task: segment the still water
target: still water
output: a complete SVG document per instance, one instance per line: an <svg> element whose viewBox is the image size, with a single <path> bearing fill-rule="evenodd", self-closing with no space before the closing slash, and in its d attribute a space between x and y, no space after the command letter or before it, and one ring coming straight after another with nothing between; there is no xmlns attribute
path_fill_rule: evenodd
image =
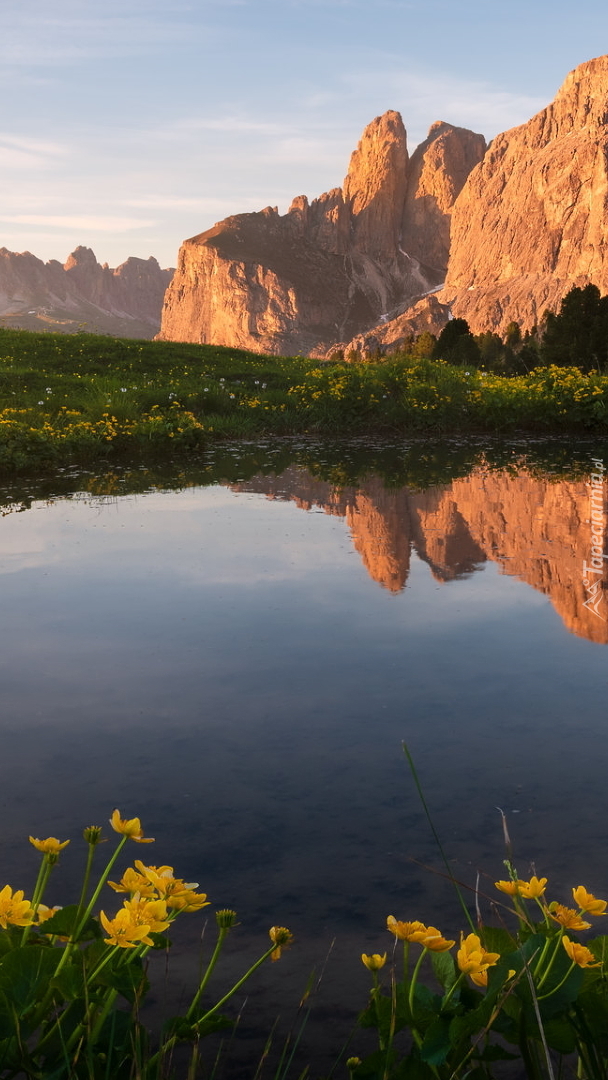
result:
<svg viewBox="0 0 608 1080"><path fill-rule="evenodd" d="M62 476L8 486L0 500L2 731L1 787L4 882L31 889L36 861L26 835L78 838L83 825L105 822L116 805L158 840L143 856L199 883L217 907L236 907L241 925L231 940L233 972L264 948L269 925L288 925L297 941L281 962L261 974L249 996L236 1063L255 1053L254 1031L280 1013L286 1031L308 975L331 952L302 1047L303 1060L328 1060L367 994L368 979L358 955L390 948L385 916L428 921L455 937L462 923L402 752L406 740L456 877L488 894L503 870L501 806L507 816L522 877L534 866L550 879L551 897L568 902L570 886L583 883L596 894L607 895L608 597L587 608L582 568L590 548L589 482L593 456L608 462L607 447L508 447L228 448L168 477L142 469ZM196 977L201 916L186 916L159 1001ZM76 841L67 850L48 903L69 902L82 854Z"/></svg>

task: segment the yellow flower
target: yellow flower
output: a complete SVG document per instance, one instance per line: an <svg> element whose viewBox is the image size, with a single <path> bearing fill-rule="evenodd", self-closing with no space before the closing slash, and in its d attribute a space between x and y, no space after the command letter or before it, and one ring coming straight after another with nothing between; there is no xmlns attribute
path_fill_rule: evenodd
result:
<svg viewBox="0 0 608 1080"><path fill-rule="evenodd" d="M118 833L126 836L139 843L147 843L154 842L154 838L144 838L143 832L139 818L127 819L121 819L119 810L115 808L110 819L110 823L113 829Z"/></svg>
<svg viewBox="0 0 608 1080"><path fill-rule="evenodd" d="M55 915L61 908L61 906L49 907L43 904L39 904L36 912L37 924L40 925Z"/></svg>
<svg viewBox="0 0 608 1080"><path fill-rule="evenodd" d="M61 842L55 837L50 837L44 840L40 840L29 836L30 843L40 852L46 854L46 853L57 854L71 842L68 840Z"/></svg>
<svg viewBox="0 0 608 1080"><path fill-rule="evenodd" d="M455 945L455 941L445 939L435 927L429 926L426 931L423 937L419 939L423 946L431 951L438 952L447 951Z"/></svg>
<svg viewBox="0 0 608 1080"><path fill-rule="evenodd" d="M128 893L132 894L137 893L144 897L151 897L155 895L155 890L153 885L147 877L132 868L128 868L123 875L119 882L108 881L108 885L114 889L117 893Z"/></svg>
<svg viewBox="0 0 608 1080"><path fill-rule="evenodd" d="M581 918L580 914L576 911L556 902L552 902L549 906L549 913L553 919L563 927L569 929L578 930L582 930L590 928L591 924Z"/></svg>
<svg viewBox="0 0 608 1080"><path fill-rule="evenodd" d="M412 942L421 942L423 938L428 932L428 928L421 921L404 922L396 920L392 915L387 918L387 929L392 933L400 940L406 940Z"/></svg>
<svg viewBox="0 0 608 1080"><path fill-rule="evenodd" d="M153 940L147 936L150 929L149 924L138 924L134 922L130 912L124 908L120 909L114 919L108 919L102 910L99 917L103 927L109 936L103 940L108 944L128 948L133 948L140 944L153 945Z"/></svg>
<svg viewBox="0 0 608 1080"><path fill-rule="evenodd" d="M270 955L271 961L275 961L280 958L283 948L289 947L293 940L293 935L286 927L272 926L269 931L269 937L276 947Z"/></svg>
<svg viewBox="0 0 608 1080"><path fill-rule="evenodd" d="M499 890L511 896L519 895L519 891L520 882L508 881L501 880L496 882L495 883L495 887Z"/></svg>
<svg viewBox="0 0 608 1080"><path fill-rule="evenodd" d="M583 885L572 889L573 896L580 909L592 915L597 916L606 914L607 901L596 899L595 896L587 891Z"/></svg>
<svg viewBox="0 0 608 1080"><path fill-rule="evenodd" d="M156 867L152 866L146 866L139 860L135 860L135 865L140 873L150 882L158 894L160 898L165 899L172 907L172 901L176 898L181 898L190 893L197 887L198 883L187 883L180 879L174 877L173 868L169 866Z"/></svg>
<svg viewBox="0 0 608 1080"><path fill-rule="evenodd" d="M369 955L365 954L361 954L361 959L364 965L371 971L379 971L385 964L387 959L387 955L386 953L382 955L376 954Z"/></svg>
<svg viewBox="0 0 608 1080"><path fill-rule="evenodd" d="M525 898L530 899L539 898L544 894L547 882L547 878L544 877L539 879L534 875L529 882L519 881L518 884L520 895Z"/></svg>
<svg viewBox="0 0 608 1080"><path fill-rule="evenodd" d="M601 961L595 961L595 957L588 948L578 943L571 941L567 935L563 935L562 942L564 947L568 955L573 962L582 968L593 967L601 967Z"/></svg>
<svg viewBox="0 0 608 1080"><path fill-rule="evenodd" d="M146 925L151 932L161 932L169 927L170 921L167 916L167 906L164 900L149 900L136 893L133 897L123 902L123 908L128 911L135 925Z"/></svg>
<svg viewBox="0 0 608 1080"><path fill-rule="evenodd" d="M488 967L495 965L500 958L500 954L489 952L485 950L478 935L471 933L465 939L462 933L460 947L457 953L457 963L460 971L471 976L476 985L485 985L483 981L479 982L474 976L478 977L487 971Z"/></svg>
<svg viewBox="0 0 608 1080"><path fill-rule="evenodd" d="M5 929L8 925L25 926L32 924L34 916L34 910L29 901L24 900L24 890L18 890L13 893L10 886L6 885L0 892L0 926Z"/></svg>
<svg viewBox="0 0 608 1080"><path fill-rule="evenodd" d="M193 912L201 910L203 906L208 906L210 902L207 899L207 894L201 894L197 893L188 887L185 891L167 895L166 900L167 906L172 909L187 912ZM179 884L184 885L181 881Z"/></svg>

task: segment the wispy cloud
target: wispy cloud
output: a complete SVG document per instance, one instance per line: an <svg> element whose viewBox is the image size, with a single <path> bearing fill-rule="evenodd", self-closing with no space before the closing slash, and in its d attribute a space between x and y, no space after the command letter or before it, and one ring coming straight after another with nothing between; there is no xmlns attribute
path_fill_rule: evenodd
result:
<svg viewBox="0 0 608 1080"><path fill-rule="evenodd" d="M0 221L10 224L49 227L55 227L59 229L71 229L100 232L116 232L120 233L153 226L158 223L153 220L128 217L122 217L86 215L19 215L0 215Z"/></svg>

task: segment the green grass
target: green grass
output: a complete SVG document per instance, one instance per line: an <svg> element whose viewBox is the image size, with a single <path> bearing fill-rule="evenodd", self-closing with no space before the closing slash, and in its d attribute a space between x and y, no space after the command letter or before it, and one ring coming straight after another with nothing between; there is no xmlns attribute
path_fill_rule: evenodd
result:
<svg viewBox="0 0 608 1080"><path fill-rule="evenodd" d="M594 434L608 432L608 375L583 374L576 368L540 368L526 376L505 377L405 355L374 363L329 363L307 358L271 357L223 347L118 339L88 335L66 335L0 330L0 469L7 471L129 457L149 458L159 453L191 452L223 439L258 439L265 436L308 435L348 437L358 435L438 435L464 432L501 433L517 430L548 434L579 430Z"/></svg>

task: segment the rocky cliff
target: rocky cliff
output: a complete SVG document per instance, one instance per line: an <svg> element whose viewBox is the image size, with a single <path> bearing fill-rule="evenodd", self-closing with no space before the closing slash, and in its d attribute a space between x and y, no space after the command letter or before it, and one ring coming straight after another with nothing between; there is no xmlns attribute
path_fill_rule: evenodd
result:
<svg viewBox="0 0 608 1080"><path fill-rule="evenodd" d="M474 332L490 329L502 331L512 319L528 329L539 322L545 309L556 310L568 289L594 282L603 293L608 293L608 55L580 65L567 78L552 104L525 124L496 137L482 162L472 171L456 203L452 223L452 244L446 287L439 299L451 302L454 315L467 319Z"/></svg>
<svg viewBox="0 0 608 1080"><path fill-rule="evenodd" d="M295 199L285 216L270 207L258 213L233 216L182 244L175 276L165 298L160 339L232 345L267 353L324 355L331 346L349 339L398 314L415 299L441 285L446 273L451 208L471 168L481 160L486 146L482 136L441 122L432 126L426 141L409 158L405 130L399 113L389 111L368 125L353 156L343 185L310 202L304 195Z"/></svg>
<svg viewBox="0 0 608 1080"><path fill-rule="evenodd" d="M570 632L598 643L608 644L608 563L602 578L605 600L598 615L584 604L588 597L583 584L582 566L590 551L590 512L589 489L585 483L548 480L524 471L519 475L488 470L481 466L467 477L422 492L384 487L379 479L371 477L357 487L338 487L313 479L305 469L293 467L278 477L260 477L234 486L236 490L258 491L274 498L290 499L306 510L316 505L345 518L355 547L372 579L393 593L402 590L407 582L413 553L427 563L437 582L446 583L483 569L485 563L494 562L503 574L512 575L546 595Z"/></svg>
<svg viewBox="0 0 608 1080"><path fill-rule="evenodd" d="M0 248L0 326L8 326L69 332L80 329L129 337L152 338L159 328L162 301L174 271L161 268L155 259L130 258L115 269L99 264L90 248L79 246L68 258L65 264L52 260L45 263L28 252L20 254Z"/></svg>

